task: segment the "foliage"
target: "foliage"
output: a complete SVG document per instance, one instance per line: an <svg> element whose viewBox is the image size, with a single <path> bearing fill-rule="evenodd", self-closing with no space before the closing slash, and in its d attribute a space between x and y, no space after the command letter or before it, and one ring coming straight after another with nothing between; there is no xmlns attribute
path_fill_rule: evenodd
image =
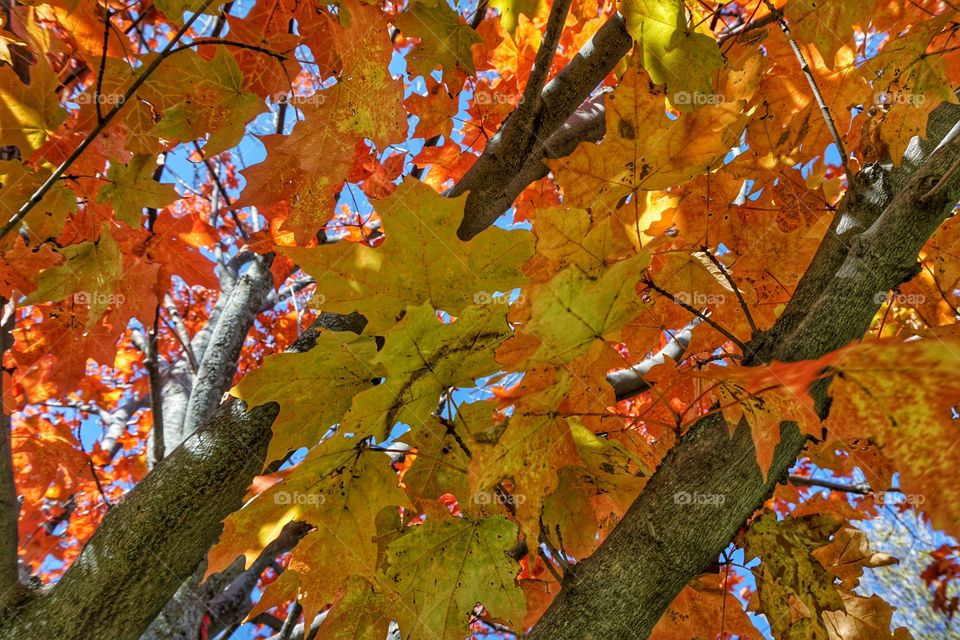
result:
<svg viewBox="0 0 960 640"><path fill-rule="evenodd" d="M520 633L534 625L561 589L577 584L578 565L603 545L656 472L709 415L750 430L759 477L768 480L788 422L809 438L794 476L748 518L731 542L744 551L751 567L690 576L649 637L762 637L734 595L737 585L776 638L907 639L915 629L885 601L891 582L867 595L856 589L862 577L897 560L872 548L858 521L877 518L888 490L901 490L939 531L960 536L960 493L956 486L960 349L960 215L940 224L896 286L872 291L875 314L857 342L790 362L770 361L751 349L788 309L818 251L875 194L853 176L915 164L936 107L959 101L958 9L950 2L596 0L450 3L443 0L231 3L51 1L10 5L0 31L0 223L0 296L3 302L3 405L19 501L0 500L17 521L21 574L58 582L111 510L201 424L209 424L225 390L252 408L279 403L262 469L207 556L206 576L256 566L257 603L235 614L263 632L264 620L326 617L319 637L383 638L394 623L404 638L460 639L473 632ZM536 134L559 105L560 71L591 53L589 40L620 12L632 50L588 91L591 100L567 122L575 137L563 153ZM955 614L956 549L944 540L929 566L909 560L935 593L931 605L944 616ZM466 242L457 230L487 189L507 191L538 164L496 224ZM813 492L803 479L824 468L841 481L863 477L869 486L851 496ZM452 198L449 191L489 163L513 162L513 169ZM670 357L649 361L692 322L692 338ZM720 507L733 495L676 494L673 499ZM279 552L275 545L294 522L310 530ZM952 178L956 163L925 188L933 193ZM625 391L610 372L639 378ZM333 327L356 312L362 327Z"/></svg>

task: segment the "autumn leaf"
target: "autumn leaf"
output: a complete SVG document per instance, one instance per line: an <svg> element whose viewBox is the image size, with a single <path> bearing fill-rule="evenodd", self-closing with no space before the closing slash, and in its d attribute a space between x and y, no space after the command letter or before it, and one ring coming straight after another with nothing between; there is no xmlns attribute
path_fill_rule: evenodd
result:
<svg viewBox="0 0 960 640"><path fill-rule="evenodd" d="M387 550L387 583L399 594L402 605L396 612L399 624L408 638L436 638L444 640L458 640L466 634L471 613L479 602L493 618L511 626L521 621L524 609L524 596L514 580L520 566L505 553L515 544L516 526L501 516L478 519L452 517L441 505L429 510L426 521L392 543Z"/></svg>
<svg viewBox="0 0 960 640"><path fill-rule="evenodd" d="M491 300L494 294L506 292L523 284L519 266L532 252L532 236L527 232L490 229L474 242L465 243L457 238L455 230L462 213L463 199L446 199L417 181L407 180L391 195L378 203L378 211L383 218L386 238L382 246L375 249L361 244L345 243L308 249L290 248L281 251L324 285L320 288L323 310L340 312L361 311L369 321L368 332L381 332L394 324L406 306L429 302L436 308L456 316L472 303Z"/></svg>
<svg viewBox="0 0 960 640"><path fill-rule="evenodd" d="M742 103L732 101L704 107L675 119L667 117L664 88L651 85L645 73L629 69L614 92L606 96L606 137L602 144L582 143L569 158L548 162L564 192L566 203L587 207L601 202L611 208L621 199L642 190L661 189L682 183L701 173L717 167L738 139L746 122Z"/></svg>
<svg viewBox="0 0 960 640"><path fill-rule="evenodd" d="M462 19L449 5L442 1L416 0L409 11L400 14L395 25L408 37L412 36L420 39L420 43L415 45L408 58L408 66L412 74L427 77L438 65L448 72L458 70L474 75L473 57L470 49L472 45L481 42L481 38Z"/></svg>
<svg viewBox="0 0 960 640"><path fill-rule="evenodd" d="M253 407L281 398L292 379L314 392L282 401L280 413L273 425L274 433L267 456L269 460L281 460L288 452L303 446L311 447L336 423L349 408L351 395L373 387L376 379L382 376L383 368L373 361L377 350L373 338L357 336L348 333L324 332L317 337L315 347L306 353L282 353L271 356L262 366L245 377L230 393Z"/></svg>

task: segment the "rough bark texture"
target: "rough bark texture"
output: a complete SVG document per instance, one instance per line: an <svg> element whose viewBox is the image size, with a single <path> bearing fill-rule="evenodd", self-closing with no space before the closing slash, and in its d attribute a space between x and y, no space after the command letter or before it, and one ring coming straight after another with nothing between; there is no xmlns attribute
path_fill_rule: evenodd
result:
<svg viewBox="0 0 960 640"><path fill-rule="evenodd" d="M218 411L149 473L121 503L112 507L73 565L56 585L0 612L0 640L48 637L60 640L136 640L178 589L190 589L190 583L183 584L195 571L220 535L223 519L241 506L241 501L254 476L262 471L278 405L274 402L247 411L243 402L230 398ZM328 328L361 331L366 320L360 315L323 314L289 349L302 353L314 347L319 330Z"/></svg>
<svg viewBox="0 0 960 640"><path fill-rule="evenodd" d="M12 455L11 426L10 418L0 406L0 607L7 602L16 602L23 594L24 588L20 581L18 555L19 536L18 523L20 511L20 504L17 493ZM4 298L0 297L0 360L12 343L11 333L15 318L12 305ZM0 398L4 395L2 376L0 376Z"/></svg>
<svg viewBox="0 0 960 640"><path fill-rule="evenodd" d="M522 188L516 178L522 172L537 179L546 173L536 174L545 168L542 157L552 157L547 150L552 147L558 154L563 136L550 142L551 136L567 122L630 48L632 43L622 16L615 14L598 31L577 54L543 89L538 99L528 112L515 111L491 140L480 157L449 193L454 196L469 192L462 222L458 230L458 236L467 241L492 224L512 202ZM591 132L589 128L581 132L577 142L590 139ZM596 136L596 120L591 134Z"/></svg>
<svg viewBox="0 0 960 640"><path fill-rule="evenodd" d="M61 640L134 640L158 613L172 593L190 575L220 534L223 518L241 506L241 500L254 475L262 469L273 422L280 408L275 402L246 411L243 402L234 400L224 405L206 424L177 448L128 494L126 500L110 509L98 529L66 574L47 594L38 594L20 607L4 611L0 631L1 639L54 638Z"/></svg>

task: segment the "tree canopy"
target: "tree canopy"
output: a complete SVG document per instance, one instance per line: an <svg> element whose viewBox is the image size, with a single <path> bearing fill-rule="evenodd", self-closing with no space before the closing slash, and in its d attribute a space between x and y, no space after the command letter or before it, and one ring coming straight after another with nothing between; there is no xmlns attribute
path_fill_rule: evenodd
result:
<svg viewBox="0 0 960 640"><path fill-rule="evenodd" d="M121 640L264 638L458 640L472 636L555 640L680 639L903 640L947 633L960 604L960 494L955 473L960 457L960 134L960 6L945 0L335 0L132 0L0 0L0 344L3 406L0 437L0 639ZM871 535L893 510L923 522L922 552L898 542L920 587L924 614L895 618L895 556L872 547Z"/></svg>

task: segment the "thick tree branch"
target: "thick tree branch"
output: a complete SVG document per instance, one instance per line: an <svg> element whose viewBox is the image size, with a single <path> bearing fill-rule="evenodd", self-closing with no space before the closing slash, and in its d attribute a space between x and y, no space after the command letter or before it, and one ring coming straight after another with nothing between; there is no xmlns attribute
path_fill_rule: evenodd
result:
<svg viewBox="0 0 960 640"><path fill-rule="evenodd" d="M209 343L204 351L180 431L181 439L194 430L217 407L223 395L230 387L244 341L256 315L263 307L264 301L272 291L273 281L270 266L271 258L258 256L251 260L249 268L229 295L229 299L218 318Z"/></svg>
<svg viewBox="0 0 960 640"><path fill-rule="evenodd" d="M238 508L251 481L263 468L272 424L280 408L274 402L248 410L242 401L230 398L218 411L158 465L126 497L124 501L110 510L80 555L61 580L45 593L38 593L0 618L0 640L55 636L60 640L136 640L174 593L195 570L222 531L222 519ZM313 348L320 329L362 330L366 320L357 314L345 316L322 314L288 351L302 352Z"/></svg>
<svg viewBox="0 0 960 640"><path fill-rule="evenodd" d="M539 142L544 144L574 113L633 45L622 15L614 14L571 60L542 90L534 107L518 116L519 110L515 110L488 144L483 153L448 195L456 196L469 192L462 222L457 233L463 240L468 240L490 225L509 206L515 196L504 192L504 185L511 185L511 191L516 188L515 177L527 163L539 165L540 161L529 162Z"/></svg>
<svg viewBox="0 0 960 640"><path fill-rule="evenodd" d="M16 602L23 594L24 589L20 581L19 570L19 542L18 525L20 510L20 504L17 493L12 453L12 426L10 418L4 407L0 404L0 611L8 603ZM15 317L13 304L0 296L0 359L13 342L12 333ZM4 397L7 391L3 387L1 374L0 376L0 398Z"/></svg>
<svg viewBox="0 0 960 640"><path fill-rule="evenodd" d="M242 402L234 399L226 404L207 423L166 458L128 494L125 500L110 510L74 564L48 594L36 597L5 617L0 625L0 638L56 637L61 639L122 640L137 638L180 584L191 573L220 534L222 518L241 506L241 500L254 475L261 470L278 404L272 403L248 411Z"/></svg>
<svg viewBox="0 0 960 640"><path fill-rule="evenodd" d="M715 560L737 530L785 478L807 441L792 422L781 424L781 439L765 481L758 468L750 430L742 421L732 433L720 414L713 414L699 421L667 456L620 523L594 555L577 564L575 573L531 632L531 640L579 638L646 638L669 604L687 582ZM863 336L879 306L877 294L888 291L916 273L916 257L927 239L949 215L960 196L960 179L951 175L936 202L922 200L960 156L960 141L951 124L947 133L933 125L928 131L928 144L940 147L913 157L913 170L901 167L896 178L901 184L878 213L873 208L878 201L847 196L838 216L848 215L861 223L860 230L840 240L828 237L826 242L846 248L840 260L817 253L804 289L816 292L806 309L785 313L768 334L759 336L747 346L751 363L757 364L774 359L788 361L817 358ZM828 411L826 384L818 384L813 392L822 416ZM960 108L940 106L938 119L960 123ZM883 169L873 180L886 179ZM824 264L834 264L834 271L824 270ZM689 500L703 495L709 500Z"/></svg>

